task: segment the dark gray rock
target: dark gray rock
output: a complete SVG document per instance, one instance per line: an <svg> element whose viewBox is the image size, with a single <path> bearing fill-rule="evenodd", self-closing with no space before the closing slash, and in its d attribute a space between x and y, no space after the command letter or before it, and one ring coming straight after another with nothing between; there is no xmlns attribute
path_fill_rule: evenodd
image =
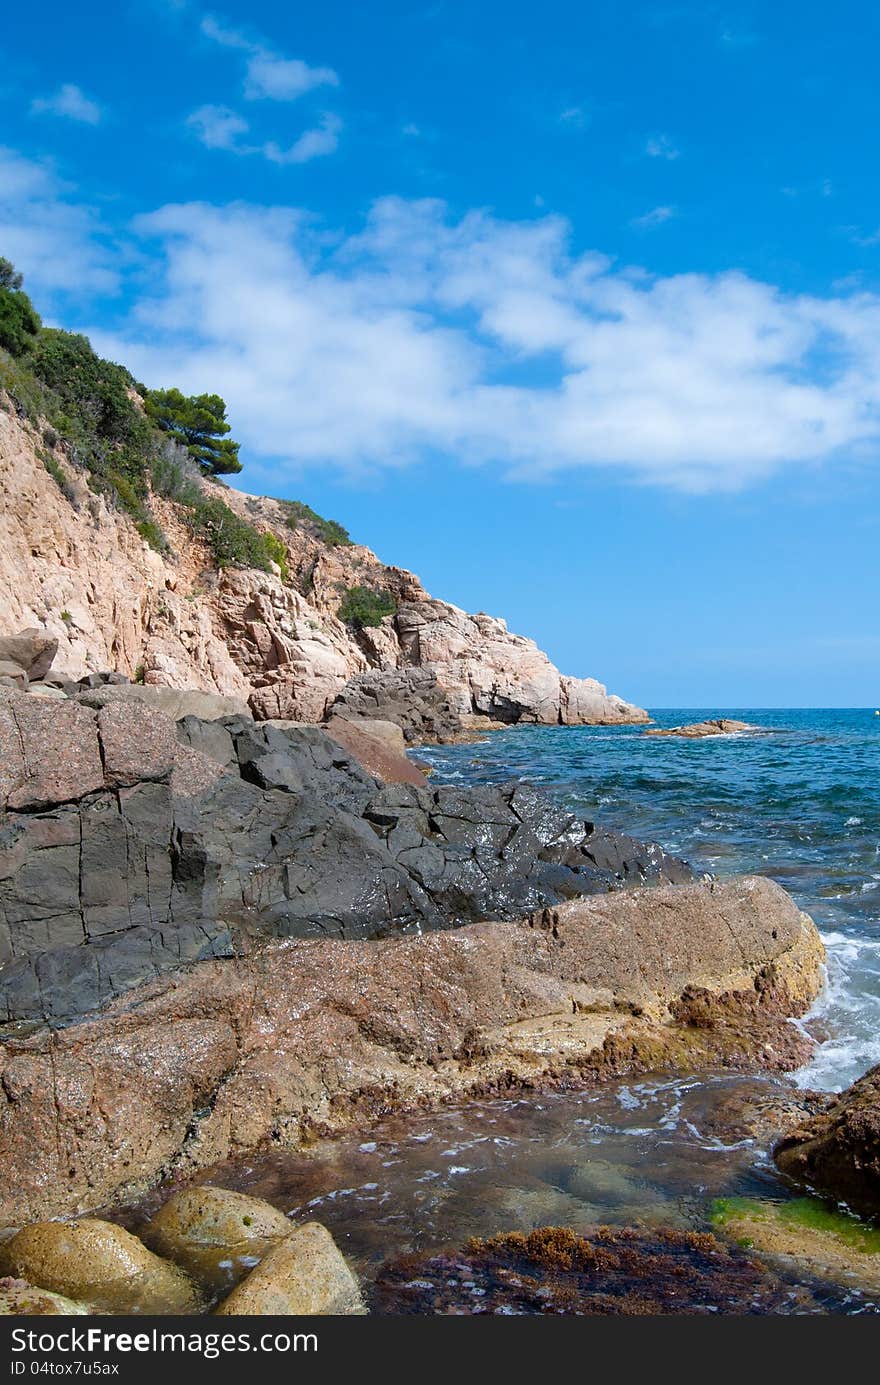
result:
<svg viewBox="0 0 880 1385"><path fill-rule="evenodd" d="M104 787L54 805L39 797L0 817L0 1021L68 1021L162 971L276 936L370 938L459 926L479 919L516 919L543 905L628 884L691 879L688 866L651 845L593 827L524 785L468 788L379 783L344 748L317 728L260 725L241 715L207 723L188 716L167 730L171 739L227 768L194 793L190 784L177 790L157 714L133 702L124 714L102 711L105 761L115 752L127 773L107 775ZM143 745L143 778L132 783L133 748ZM71 734L94 735L94 719L71 722Z"/></svg>
<svg viewBox="0 0 880 1385"><path fill-rule="evenodd" d="M345 685L328 711L328 718L338 716L351 720L364 718L390 721L401 727L408 743L444 743L454 739L461 728L460 718L432 672L421 667L395 670L371 670L355 676Z"/></svg>

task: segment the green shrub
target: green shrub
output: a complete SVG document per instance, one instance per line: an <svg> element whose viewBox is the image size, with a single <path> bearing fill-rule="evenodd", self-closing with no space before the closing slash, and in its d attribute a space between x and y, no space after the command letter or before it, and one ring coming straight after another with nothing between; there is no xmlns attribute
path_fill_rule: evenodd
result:
<svg viewBox="0 0 880 1385"><path fill-rule="evenodd" d="M156 551L160 553L166 552L168 548L168 541L161 527L151 518L137 523L136 528L141 537Z"/></svg>
<svg viewBox="0 0 880 1385"><path fill-rule="evenodd" d="M270 559L279 567L282 580L286 582L289 578L288 554L286 546L272 531L267 531L263 535L267 553Z"/></svg>
<svg viewBox="0 0 880 1385"><path fill-rule="evenodd" d="M340 620L357 628L372 627L379 626L385 617L394 613L397 608L393 599L387 592L380 592L361 586L345 589L337 614Z"/></svg>
<svg viewBox="0 0 880 1385"><path fill-rule="evenodd" d="M194 533L207 541L216 566L221 569L228 567L252 567L269 572L271 557L265 535L243 520L221 499L202 496L188 513L187 522Z"/></svg>
<svg viewBox="0 0 880 1385"><path fill-rule="evenodd" d="M350 545L352 541L348 531L336 521L325 519L303 502L286 500L278 501L282 507L288 527L294 530L303 526L329 547Z"/></svg>

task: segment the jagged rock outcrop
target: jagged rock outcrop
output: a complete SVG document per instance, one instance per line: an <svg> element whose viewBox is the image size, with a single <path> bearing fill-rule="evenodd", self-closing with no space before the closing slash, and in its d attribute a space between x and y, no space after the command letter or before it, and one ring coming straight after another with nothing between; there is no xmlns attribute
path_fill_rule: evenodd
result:
<svg viewBox="0 0 880 1385"><path fill-rule="evenodd" d="M368 549L353 544L329 548L305 528L290 529L283 505L224 488L223 499L244 518L282 539L288 552L289 577L248 569L215 570L204 544L190 533L175 506L154 496L153 508L172 546L166 555L152 551L130 520L93 492L60 449L50 459L66 480L63 491L37 455L48 446L11 411L0 410L0 637L33 626L47 642L57 641L54 669L72 679L105 669L177 689L193 688L245 700L258 718L321 721L350 680L368 672L386 675L420 669L436 675L454 719L463 713L508 722L576 723L648 720L646 713L607 693L600 683L564 677L532 641L509 633L504 622L483 614L473 616L428 595L411 572L383 565ZM376 627L356 631L336 618L343 590L358 586L379 590L391 596L397 611Z"/></svg>
<svg viewBox="0 0 880 1385"><path fill-rule="evenodd" d="M774 1150L775 1162L787 1176L830 1199L844 1202L855 1211L871 1217L880 1215L880 1068L878 1064L843 1092L828 1099L824 1108L790 1129Z"/></svg>
<svg viewBox="0 0 880 1385"><path fill-rule="evenodd" d="M136 690L109 686L54 703L9 690L0 691L0 1022L70 1019L149 977L202 958L227 954L255 936L362 938L451 927L478 920L514 918L538 906L635 882L690 879L690 867L659 849L584 823L524 785L468 789L379 782L341 744L316 727L262 724L242 716L206 721L186 715L177 723L131 694Z"/></svg>
<svg viewBox="0 0 880 1385"><path fill-rule="evenodd" d="M204 962L130 993L94 1019L25 1037L8 1036L0 1046L0 1224L83 1211L134 1195L164 1175L194 1171L264 1144L302 1148L318 1135L361 1126L392 1110L549 1084L573 1086L630 1071L784 1068L803 1062L811 1043L786 1017L804 1012L819 988L823 951L817 930L782 889L764 878L656 887L575 900L513 923L481 923L415 937L354 941L297 939L271 944L244 958Z"/></svg>

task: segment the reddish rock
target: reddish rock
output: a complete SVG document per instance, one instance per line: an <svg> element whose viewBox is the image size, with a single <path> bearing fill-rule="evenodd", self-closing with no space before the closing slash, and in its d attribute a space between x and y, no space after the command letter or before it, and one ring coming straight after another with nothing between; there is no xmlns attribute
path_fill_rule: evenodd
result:
<svg viewBox="0 0 880 1385"><path fill-rule="evenodd" d="M427 783L426 777L406 756L404 735L399 726L389 722L364 719L356 722L334 717L325 726L326 733L351 753L368 772L385 783L406 783L421 787Z"/></svg>
<svg viewBox="0 0 880 1385"><path fill-rule="evenodd" d="M290 940L236 961L204 963L130 993L96 1019L6 1042L0 1049L0 1224L81 1211L132 1195L174 1170L191 1171L270 1142L294 1147L398 1109L546 1084L574 1086L627 1071L780 1068L804 1061L809 1045L785 1017L805 1010L819 989L822 948L815 928L780 888L765 879L747 878L714 885L665 886L571 902L514 924L478 924L451 931L369 942Z"/></svg>

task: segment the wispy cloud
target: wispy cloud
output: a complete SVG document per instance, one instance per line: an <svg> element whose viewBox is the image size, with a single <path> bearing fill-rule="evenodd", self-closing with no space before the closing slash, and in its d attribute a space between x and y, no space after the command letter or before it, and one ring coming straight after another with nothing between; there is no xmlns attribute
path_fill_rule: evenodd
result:
<svg viewBox="0 0 880 1385"><path fill-rule="evenodd" d="M262 151L267 159L279 165L300 164L334 153L338 146L339 135L342 129L342 120L337 116L328 112L322 118L318 126L306 131L289 148L284 149L274 142L267 143Z"/></svg>
<svg viewBox="0 0 880 1385"><path fill-rule="evenodd" d="M664 224L678 215L677 209L673 206L667 205L661 205L653 208L642 215L632 218L630 224L638 229L652 229Z"/></svg>
<svg viewBox="0 0 880 1385"><path fill-rule="evenodd" d="M584 129L590 124L590 113L583 105L573 105L562 110L559 115L559 123L572 129Z"/></svg>
<svg viewBox="0 0 880 1385"><path fill-rule="evenodd" d="M646 143L645 150L646 155L652 158L660 158L670 161L674 161L680 157L680 151L675 145L669 136L665 134L650 136Z"/></svg>
<svg viewBox="0 0 880 1385"><path fill-rule="evenodd" d="M239 149L239 138L250 130L249 123L235 112L225 106L213 105L205 105L193 112L186 120L187 125L206 148L245 152Z"/></svg>
<svg viewBox="0 0 880 1385"><path fill-rule="evenodd" d="M85 95L80 87L72 83L64 83L51 96L34 99L31 105L32 112L39 114L49 114L86 124L93 125L100 123L103 113L99 104Z"/></svg>
<svg viewBox="0 0 880 1385"><path fill-rule="evenodd" d="M864 248L871 248L880 244L880 227L871 232L863 232L859 227L848 227L847 231L850 241L857 246Z"/></svg>
<svg viewBox="0 0 880 1385"><path fill-rule="evenodd" d="M291 101L318 87L340 85L337 73L329 67L313 67L302 60L284 56L259 39L253 38L213 16L205 16L201 24L201 31L205 36L221 45L244 53L246 57L244 96L250 100L264 99L283 102Z"/></svg>
<svg viewBox="0 0 880 1385"><path fill-rule="evenodd" d="M720 32L718 41L720 46L729 50L734 51L748 48L753 46L759 42L759 36L753 32L731 26L725 26Z"/></svg>
<svg viewBox="0 0 880 1385"><path fill-rule="evenodd" d="M60 180L50 165L28 160L13 150L0 147L0 244L4 253L26 276L30 287L46 300L57 292L82 296L116 292L120 281L116 266L120 246L109 247L96 212L77 201L75 190Z"/></svg>
<svg viewBox="0 0 880 1385"><path fill-rule="evenodd" d="M317 158L332 154L337 148L343 123L339 117L331 113L324 113L316 127L305 130L292 145L285 148L273 140L258 143L250 142L245 138L250 132L250 123L236 112L225 106L204 105L187 116L186 125L206 148L225 151L241 156L260 155L276 165L303 164Z"/></svg>

